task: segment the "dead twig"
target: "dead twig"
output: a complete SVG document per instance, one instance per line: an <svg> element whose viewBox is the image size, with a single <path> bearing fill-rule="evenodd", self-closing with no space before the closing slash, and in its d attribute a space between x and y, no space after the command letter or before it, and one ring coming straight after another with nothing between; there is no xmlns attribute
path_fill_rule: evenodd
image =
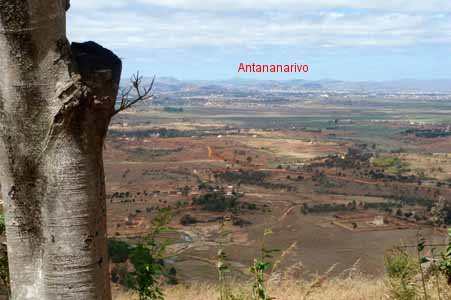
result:
<svg viewBox="0 0 451 300"><path fill-rule="evenodd" d="M303 300L309 299L307 298L317 289L321 288L324 282L328 279L329 275L333 272L337 265L338 264L334 264L322 275L316 278L310 285L304 293Z"/></svg>
<svg viewBox="0 0 451 300"><path fill-rule="evenodd" d="M121 100L119 108L116 109L113 115L115 115L122 111L126 110L138 102L147 100L153 98L154 95L150 92L152 92L156 77L154 76L151 82L148 86L142 86L142 81L143 77L138 72L132 76L130 80L131 84L130 86L125 88L121 89L120 94L120 98ZM134 93L134 97L130 96Z"/></svg>

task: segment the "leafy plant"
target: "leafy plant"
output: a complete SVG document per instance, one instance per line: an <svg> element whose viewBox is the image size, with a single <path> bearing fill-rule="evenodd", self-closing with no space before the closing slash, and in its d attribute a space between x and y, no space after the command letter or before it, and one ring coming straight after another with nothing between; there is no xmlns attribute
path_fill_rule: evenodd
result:
<svg viewBox="0 0 451 300"><path fill-rule="evenodd" d="M126 285L130 288L138 292L140 300L164 299L162 291L160 288L160 279L163 274L163 266L162 262L155 258L147 244L141 244L133 249L130 254L130 260L134 267L134 271L127 274Z"/></svg>
<svg viewBox="0 0 451 300"><path fill-rule="evenodd" d="M448 284L451 285L451 228L448 228L448 236L449 242L448 240L448 245L444 252L441 253L441 259L438 265L439 268L442 272L447 278Z"/></svg>
<svg viewBox="0 0 451 300"><path fill-rule="evenodd" d="M262 243L260 257L254 259L252 266L250 267L250 271L254 276L254 280L252 288L252 296L253 300L269 300L274 299L269 296L265 283L265 272L271 269L271 264L268 260L272 258L274 253L280 251L277 249L267 249L265 246L265 238L273 233L271 229L265 229L263 238Z"/></svg>
<svg viewBox="0 0 451 300"><path fill-rule="evenodd" d="M158 235L172 230L168 225L172 218L171 212L167 209L162 209L152 222L152 230L144 239L141 243L130 249L129 258L134 270L127 274L125 282L126 286L138 292L140 300L157 300L164 299L163 293L161 289L161 285L165 276L174 279L175 271L171 268L167 270L164 262L165 256L165 251L169 241L161 241L157 240Z"/></svg>
<svg viewBox="0 0 451 300"><path fill-rule="evenodd" d="M252 289L252 295L254 300L267 300L272 299L268 294L265 284L264 274L270 267L270 263L269 263L257 258L255 258L253 264L250 269L251 272L254 276L254 281Z"/></svg>
<svg viewBox="0 0 451 300"><path fill-rule="evenodd" d="M225 226L226 224L224 220L220 225L219 238L219 249L217 255L217 266L219 286L219 300L241 300L248 299L243 295L234 293L230 287L229 278L230 273L231 275L231 270L229 265L227 262L227 256L224 250L224 239L228 236L230 232L225 230Z"/></svg>
<svg viewBox="0 0 451 300"><path fill-rule="evenodd" d="M113 239L109 239L108 242L108 250L109 256L110 258L113 263L121 263L126 262L129 256L130 248L131 248L129 244L123 241Z"/></svg>
<svg viewBox="0 0 451 300"><path fill-rule="evenodd" d="M388 285L391 299L402 300L407 300L414 299L417 295L417 287L414 278L418 272L418 264L403 248L395 248L390 253L385 256L385 266L388 279Z"/></svg>
<svg viewBox="0 0 451 300"><path fill-rule="evenodd" d="M226 276L230 271L228 264L226 262L227 256L223 248L223 239L226 237L227 233L224 228L225 226L224 220L220 225L219 240L219 249L217 255L217 266L219 286L219 300L230 300L231 296Z"/></svg>
<svg viewBox="0 0 451 300"><path fill-rule="evenodd" d="M441 273L438 265L437 264L436 256L435 253L436 249L432 247L431 252L431 259L429 260L431 263L432 268L432 272L434 276L435 280L435 284L437 291L438 300L441 300L441 293L442 295L440 284L441 279L440 277Z"/></svg>
<svg viewBox="0 0 451 300"><path fill-rule="evenodd" d="M423 255L423 253L425 246L425 239L418 232L417 237L417 251L418 265L420 273L424 297L425 300L429 299L426 286L426 281L425 276L422 265L423 264L429 261L429 258Z"/></svg>

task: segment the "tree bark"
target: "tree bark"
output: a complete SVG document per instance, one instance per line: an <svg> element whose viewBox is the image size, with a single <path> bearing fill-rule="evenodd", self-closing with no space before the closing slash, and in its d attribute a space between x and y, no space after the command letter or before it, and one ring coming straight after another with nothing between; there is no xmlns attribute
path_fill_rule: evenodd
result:
<svg viewBox="0 0 451 300"><path fill-rule="evenodd" d="M66 36L65 14L68 7L68 0L0 0L0 178L5 210L9 264L11 280L12 299L110 299L109 275L107 251L105 189L102 157L103 143L114 108L121 71L121 61L111 52L92 42L69 45Z"/></svg>

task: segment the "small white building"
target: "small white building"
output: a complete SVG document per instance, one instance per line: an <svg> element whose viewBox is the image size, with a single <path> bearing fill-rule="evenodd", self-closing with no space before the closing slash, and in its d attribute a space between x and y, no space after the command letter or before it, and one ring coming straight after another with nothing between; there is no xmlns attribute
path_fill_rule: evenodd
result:
<svg viewBox="0 0 451 300"><path fill-rule="evenodd" d="M371 224L372 224L376 226L383 226L385 223L384 216L376 216L372 222L371 220Z"/></svg>

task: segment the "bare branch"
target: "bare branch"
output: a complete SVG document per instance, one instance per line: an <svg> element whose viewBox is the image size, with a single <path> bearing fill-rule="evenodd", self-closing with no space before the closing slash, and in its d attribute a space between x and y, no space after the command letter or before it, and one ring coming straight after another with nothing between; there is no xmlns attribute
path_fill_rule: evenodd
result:
<svg viewBox="0 0 451 300"><path fill-rule="evenodd" d="M152 92L156 77L154 76L151 82L148 86L142 86L142 82L143 78L138 72L135 74L133 74L130 80L131 84L129 87L121 89L120 93L121 101L119 108L114 111L113 116L129 108L139 102L151 99L154 96ZM132 99L131 94L135 94Z"/></svg>

